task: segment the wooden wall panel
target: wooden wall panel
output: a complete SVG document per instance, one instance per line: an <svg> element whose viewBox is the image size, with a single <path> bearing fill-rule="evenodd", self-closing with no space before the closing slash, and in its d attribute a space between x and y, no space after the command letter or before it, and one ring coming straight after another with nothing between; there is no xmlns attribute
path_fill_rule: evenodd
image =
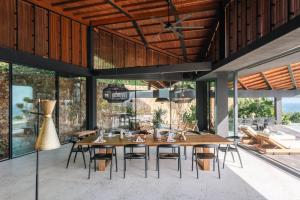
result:
<svg viewBox="0 0 300 200"><path fill-rule="evenodd" d="M15 1L1 0L0 1L0 5L1 3L0 10L0 25L1 23L0 30L0 46L3 47L9 48L16 49L16 3Z"/></svg>
<svg viewBox="0 0 300 200"><path fill-rule="evenodd" d="M81 46L80 50L81 50L80 52L82 56L81 62L81 66L86 67L87 67L87 26L85 25L81 25Z"/></svg>
<svg viewBox="0 0 300 200"><path fill-rule="evenodd" d="M124 39L120 37L116 36L113 36L113 66L117 68L119 68L124 67L125 63L125 56L124 58L125 48L124 50L125 46Z"/></svg>
<svg viewBox="0 0 300 200"><path fill-rule="evenodd" d="M162 53L160 53L159 56L159 65L165 65L169 63L169 60L167 55Z"/></svg>
<svg viewBox="0 0 300 200"><path fill-rule="evenodd" d="M296 16L300 14L300 0L234 0L229 2L229 4L225 10L225 27L226 29L225 40L226 58L240 49L252 43L258 39L267 35L273 30L281 26L286 23L291 19ZM212 51L218 51L218 45L216 45L215 48L209 49L209 53L207 56L210 58L216 58L218 61L217 53ZM218 37L214 37L210 45L213 46L216 44L213 44Z"/></svg>
<svg viewBox="0 0 300 200"><path fill-rule="evenodd" d="M49 45L50 45L49 57L56 60L60 60L61 58L61 47L60 40L61 42L60 33L60 17L59 15L52 12L50 12L49 18L50 24L49 29L50 27L50 41Z"/></svg>
<svg viewBox="0 0 300 200"><path fill-rule="evenodd" d="M112 59L113 61L113 46L112 37L111 33L106 32L104 31L100 31L100 53L101 57L100 61L100 65L103 69L107 69L112 68L113 64Z"/></svg>
<svg viewBox="0 0 300 200"><path fill-rule="evenodd" d="M144 46L137 44L136 45L136 66L145 66L146 64L146 48Z"/></svg>
<svg viewBox="0 0 300 200"><path fill-rule="evenodd" d="M136 54L135 43L134 43L130 41L125 41L125 67L132 67L136 66Z"/></svg>
<svg viewBox="0 0 300 200"><path fill-rule="evenodd" d="M80 33L81 29L80 24L78 22L72 21L72 64L79 65L80 65L81 61L81 57L80 53L81 43L80 39L81 35Z"/></svg>
<svg viewBox="0 0 300 200"><path fill-rule="evenodd" d="M31 4L23 1L19 1L18 6L18 50L27 52L32 53L35 51L34 46L35 41L34 40L34 6Z"/></svg>
<svg viewBox="0 0 300 200"><path fill-rule="evenodd" d="M49 51L48 42L49 38L48 37L48 11L44 9L39 7L35 7L35 38L34 36L35 42L35 54L44 57L49 57L49 54L48 49Z"/></svg>
<svg viewBox="0 0 300 200"><path fill-rule="evenodd" d="M72 29L71 20L65 17L61 17L61 41L62 57L62 61L67 63L71 63L72 61Z"/></svg>
<svg viewBox="0 0 300 200"><path fill-rule="evenodd" d="M10 48L44 57L53 59L85 67L87 66L87 26L79 23L73 20L50 11L23 0L0 0L0 47Z"/></svg>

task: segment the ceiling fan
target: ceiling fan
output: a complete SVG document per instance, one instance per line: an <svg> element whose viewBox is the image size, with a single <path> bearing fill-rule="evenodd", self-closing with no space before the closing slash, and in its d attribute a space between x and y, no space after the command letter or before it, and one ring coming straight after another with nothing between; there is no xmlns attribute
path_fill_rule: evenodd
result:
<svg viewBox="0 0 300 200"><path fill-rule="evenodd" d="M160 37L160 34L167 32L173 32L178 38L182 38L183 36L181 32L182 29L196 29L205 28L202 26L183 26L180 24L193 16L190 14L185 15L182 19L176 19L178 20L173 23L170 21L171 14L175 12L177 12L172 4L172 0L166 0L168 4L168 21L165 23L162 19L158 18L152 18L160 22L161 26L162 24L163 31L159 32L156 37Z"/></svg>

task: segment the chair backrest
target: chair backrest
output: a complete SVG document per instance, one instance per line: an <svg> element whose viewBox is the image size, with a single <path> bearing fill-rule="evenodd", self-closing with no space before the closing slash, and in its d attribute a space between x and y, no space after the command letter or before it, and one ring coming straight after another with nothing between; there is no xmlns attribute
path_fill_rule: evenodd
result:
<svg viewBox="0 0 300 200"><path fill-rule="evenodd" d="M97 145L93 145L90 147L96 149L107 148L114 148L114 146L112 145L98 144Z"/></svg>
<svg viewBox="0 0 300 200"><path fill-rule="evenodd" d="M201 144L197 145L194 145L195 148L215 148L215 149L219 147L219 145L217 144Z"/></svg>
<svg viewBox="0 0 300 200"><path fill-rule="evenodd" d="M147 145L143 143L138 143L136 144L130 144L124 145L124 148L131 148L132 147L137 148L142 147L146 147Z"/></svg>
<svg viewBox="0 0 300 200"><path fill-rule="evenodd" d="M157 146L159 148L177 148L180 146L176 144L162 144Z"/></svg>

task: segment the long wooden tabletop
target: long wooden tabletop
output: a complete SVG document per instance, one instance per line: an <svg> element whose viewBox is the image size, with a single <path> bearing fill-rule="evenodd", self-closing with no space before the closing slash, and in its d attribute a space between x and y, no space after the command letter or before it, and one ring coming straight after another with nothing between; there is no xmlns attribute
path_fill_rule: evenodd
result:
<svg viewBox="0 0 300 200"><path fill-rule="evenodd" d="M232 142L225 138L221 136L212 134L205 134L203 135L186 135L187 140L186 141L180 140L179 139L175 137L176 141L171 143L166 141L166 138L164 138L160 141L156 141L153 139L153 135L148 135L146 138L145 142L141 142L149 146L156 146L162 144L177 144L183 146L191 146L201 144L232 144ZM123 139L120 139L119 135L115 135L114 137L104 137L104 141L105 139L107 141L103 143L99 143L93 142L97 139L97 135L92 135L85 138L78 143L81 145L97 145L101 144L117 146L123 146L129 144L136 144L139 142L136 142L131 138L124 137Z"/></svg>

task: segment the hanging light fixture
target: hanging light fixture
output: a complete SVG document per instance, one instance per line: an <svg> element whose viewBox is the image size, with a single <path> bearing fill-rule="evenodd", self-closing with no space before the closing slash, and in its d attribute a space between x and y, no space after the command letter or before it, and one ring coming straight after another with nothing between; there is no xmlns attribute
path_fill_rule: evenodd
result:
<svg viewBox="0 0 300 200"><path fill-rule="evenodd" d="M103 90L103 99L107 100L110 103L120 103L125 101L129 99L129 94L130 96L129 90L123 85L125 84L110 84L105 88Z"/></svg>
<svg viewBox="0 0 300 200"><path fill-rule="evenodd" d="M195 97L195 91L189 84L185 89L183 82L182 82L181 86L175 85L174 89L171 92L171 101L175 103L190 103Z"/></svg>

